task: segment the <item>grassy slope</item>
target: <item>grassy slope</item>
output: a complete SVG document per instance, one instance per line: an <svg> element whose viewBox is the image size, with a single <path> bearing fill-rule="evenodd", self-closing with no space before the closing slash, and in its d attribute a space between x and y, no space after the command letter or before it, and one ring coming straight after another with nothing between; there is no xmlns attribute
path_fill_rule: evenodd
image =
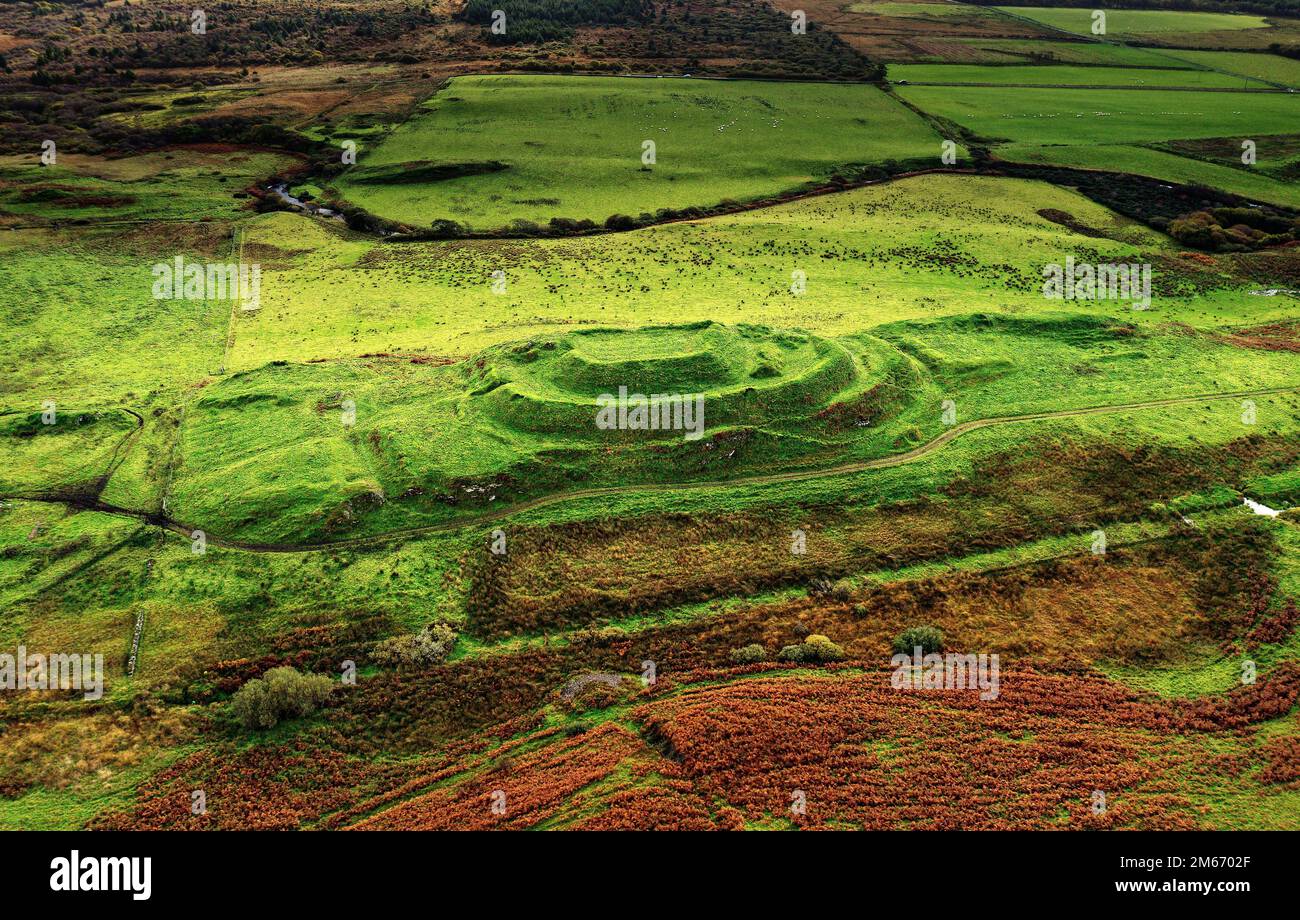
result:
<svg viewBox="0 0 1300 920"><path fill-rule="evenodd" d="M1106 15L1107 37L1113 38L1266 28L1268 24L1263 16L1177 11L1143 10L1108 10ZM1087 8L998 7L998 9L1057 28L1083 35L1091 35L1093 9Z"/></svg>
<svg viewBox="0 0 1300 920"><path fill-rule="evenodd" d="M1174 140L1212 138L1255 138L1295 132L1300 124L1300 99L1288 94L1252 94L1182 91L1030 88L901 86L896 90L911 102L932 113L951 120L996 143L993 152L1009 160L1120 170L1182 182L1197 182L1271 202L1295 205L1298 200L1294 184L1244 169L1239 170L1141 147Z"/></svg>
<svg viewBox="0 0 1300 920"><path fill-rule="evenodd" d="M570 77L460 77L373 150L364 149L357 170L336 182L343 197L376 213L421 227L444 217L482 229L502 226L516 219L544 222L553 217L586 218L601 222L609 216L715 204L724 199L746 200L791 189L824 177L845 164L938 157L939 140L922 121L871 86ZM444 163L505 162L507 170L426 184L363 181L365 170L415 161ZM658 157L654 169L642 169L642 143L653 139Z"/></svg>
<svg viewBox="0 0 1300 920"><path fill-rule="evenodd" d="M1125 171L1186 184L1200 184L1230 191L1262 201L1300 208L1300 187L1245 168L1234 168L1140 146L1110 145L1089 145L1044 147L1028 144L1011 144L998 149L999 157L1012 161L1106 170L1119 168Z"/></svg>
<svg viewBox="0 0 1300 920"><path fill-rule="evenodd" d="M1164 53L1172 57L1221 71L1294 87L1300 87L1300 61L1275 55L1238 52L1178 50Z"/></svg>
<svg viewBox="0 0 1300 920"><path fill-rule="evenodd" d="M114 219L141 222L151 220L193 220L236 217L248 200L234 197L252 183L294 163L291 158L273 153L238 151L213 153L204 148L176 148L117 160L72 154L61 156L55 166L39 166L35 156L0 157L0 213L23 219L71 220L76 219Z"/></svg>
<svg viewBox="0 0 1300 920"><path fill-rule="evenodd" d="M1151 232L1126 224L1077 195L1037 183L936 175L694 224L567 242L382 244L348 239L294 215L266 215L246 232L250 248L293 238L297 252L268 252L262 313L236 317L230 376L189 394L171 495L173 513L223 534L284 540L363 520L365 533L448 516L451 508L397 498L414 487L436 496L461 480L511 472L524 480L512 497L581 485L736 476L784 466L822 466L899 451L899 437L930 438L942 431L935 407L945 395L959 398L962 419L1290 383L1287 353L1246 351L1162 330L1172 320L1203 326L1242 325L1288 314L1286 301L1243 297L1205 269L1199 290L1179 288L1177 262L1157 269L1154 307L1140 314L1116 302L1043 304L1040 268L1084 247L1095 261L1135 260L1176 252ZM731 460L702 456L670 435L674 467L637 448L612 450L590 425L591 409L573 408L576 366L520 381L530 409L516 412L504 389L472 398L485 384L461 367L417 363L439 355L476 355L495 343L564 332L575 317L598 317L608 326L639 326L658 321L740 323L760 317L777 327L804 327L837 336L860 357L862 383L819 383L802 397L810 408L854 398L892 363L911 367L909 391L882 424L840 431L827 423L707 411L706 422L715 430L738 421L763 427L764 438ZM725 345L666 340L660 333L661 358L647 362L649 338L589 382L614 388L630 380L622 358L637 358L656 374L673 371L665 359L682 351L725 356ZM159 463L122 466L109 494L135 497L158 495ZM1035 213L1034 207L1054 207L1131 242L1084 239ZM507 295L494 295L486 282L493 255L506 253L514 266ZM736 384L741 376L664 378L663 391ZM809 294L797 297L783 287L793 267L808 266ZM1140 337L1120 339L1105 330L1107 320L1136 324ZM345 397L356 402L357 425L345 430L339 415ZM900 209L912 215L910 234L887 233ZM783 357L782 386L806 372ZM199 366L179 386L203 382L209 369ZM449 314L438 307L453 298L465 308ZM992 319L946 320L980 310ZM665 297L680 308L670 316L661 312ZM395 357L356 359L378 351Z"/></svg>
<svg viewBox="0 0 1300 920"><path fill-rule="evenodd" d="M1250 94L1078 89L1006 89L994 87L903 87L897 92L926 111L959 122L985 137L1045 145L1128 144L1183 138L1203 138L1233 135L1248 137L1294 131L1300 118L1300 99L1286 94Z"/></svg>
<svg viewBox="0 0 1300 920"><path fill-rule="evenodd" d="M113 228L80 230L29 230L7 233L0 237L0 285L22 296L6 296L0 303L0 402L5 409L38 410L42 401L49 398L72 410L108 404L138 404L152 391L192 382L220 367L231 303L153 299L151 265L174 258L230 260L232 251L231 229L214 224L189 232L160 224L124 232Z"/></svg>
<svg viewBox="0 0 1300 920"><path fill-rule="evenodd" d="M1221 87L1264 86L1260 82L1211 71L1058 65L985 65L891 64L888 69L888 78L892 81L983 84L990 83L1024 86L1132 86Z"/></svg>
<svg viewBox="0 0 1300 920"><path fill-rule="evenodd" d="M109 490L127 504L156 501L174 436L168 420L185 404L171 507L250 532L300 534L343 495L402 484L403 468L483 468L537 448L536 439L500 428L445 437L462 419L457 371L408 359L475 354L488 346L596 323L625 326L704 319L805 327L867 350L866 328L927 368L916 404L898 421L935 435L937 396L956 394L960 417L1293 381L1294 354L1229 349L1206 335L1169 333L1162 325L1181 321L1205 331L1294 316L1293 301L1247 297L1212 271L1203 290L1165 292L1148 315L1111 303L1089 304L1073 318L1037 295L1038 267L1067 253L1110 259L1174 253L1167 242L1068 192L1039 184L960 177L930 177L718 220L578 241L380 246L287 214L257 218L247 234L267 272L263 312L236 320L230 376L220 376L229 305L152 301L147 266L172 250L225 259L231 243L229 227L190 237L170 228L123 234L83 229L6 234L0 289L24 294L2 301L3 406L29 414L48 396L65 406L129 405L157 409ZM125 703L138 693L175 685L186 666L265 652L291 630L354 623L375 612L399 629L462 613L460 560L481 548L481 532L438 534L367 552L265 555L216 548L196 557L188 542L129 520L10 500L0 507L0 637L13 644L102 651L109 663L110 701ZM619 495L537 509L510 523L548 523L677 511L703 515L738 509L918 499L973 475L980 461L1040 437L1202 449L1245 434L1236 405L1220 403L980 429L911 465L803 483ZM0 826L71 826L130 801L140 780L193 748L188 722L202 707L171 706L139 723L70 705L8 747L0 776L35 775L38 791L0 801ZM114 415L88 429L11 438L1 447L7 487L65 483L101 469L126 420ZM1265 796L1250 774L1191 792L1215 824L1294 825L1295 794ZM1230 686L1230 662L1196 662L1167 673L1125 672L1126 680L1166 692L1214 692ZM1258 433L1296 435L1295 396L1261 398ZM1279 523L1281 591L1297 594L1295 525ZM1034 213L1050 206L1126 241L1084 239ZM122 671L136 615L148 621L140 671L129 679ZM1260 759L1253 735L1210 739L1216 751ZM359 397L357 431L342 433L335 402L343 392ZM1262 478L1260 495L1292 495L1294 472ZM653 354L646 341L601 355L617 362ZM1294 639L1259 656L1265 666L1300 654ZM508 294L491 295L487 273L500 265L510 277ZM793 268L807 270L810 292L800 299L787 291ZM537 385L550 400L570 391L571 381L551 376ZM672 611L631 618L629 632L677 616ZM1137 336L1110 336L1105 319L1136 323ZM885 429L856 443L863 456L882 450ZM1294 732L1294 718L1262 726L1258 738ZM958 567L984 567L994 561L977 552L951 560ZM692 342L672 333L665 356L691 350ZM1005 553L1041 557L1062 546L1046 544ZM394 526L401 509L375 516L371 526ZM400 359L355 357L382 350L409 353ZM716 615L703 603L679 619Z"/></svg>
<svg viewBox="0 0 1300 920"><path fill-rule="evenodd" d="M1076 194L1037 183L959 176L930 176L720 218L580 240L388 245L336 236L301 218L281 214L261 217L247 231L248 244L292 242L297 252L265 265L261 313L238 318L230 369L253 369L275 359L300 361L381 352L405 352L464 357L490 345L581 324L631 326L654 322L757 322L839 336L891 321L988 310L1041 310L1041 268L1082 245L1075 234L1035 213L1047 207L1072 213L1080 222L1133 241L1089 240L1086 246L1108 256L1178 251L1164 238L1121 219ZM1202 295L1161 304L1135 320L1228 324L1287 313L1283 303L1244 302L1226 292L1208 290ZM1133 310L1111 301L1093 307L1101 314L1131 318ZM789 292L794 270L807 273L807 295ZM493 294L490 274L500 268L508 278L506 293ZM898 212L912 216L904 228L893 219Z"/></svg>

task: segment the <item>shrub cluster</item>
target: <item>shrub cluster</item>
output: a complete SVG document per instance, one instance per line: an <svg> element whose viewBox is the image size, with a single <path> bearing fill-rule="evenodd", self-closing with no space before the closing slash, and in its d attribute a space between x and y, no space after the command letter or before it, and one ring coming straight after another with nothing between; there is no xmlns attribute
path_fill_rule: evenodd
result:
<svg viewBox="0 0 1300 920"><path fill-rule="evenodd" d="M370 656L375 663L389 667L421 667L442 663L451 652L457 640L457 633L449 624L441 622L427 624L420 632L393 637L378 643Z"/></svg>
<svg viewBox="0 0 1300 920"><path fill-rule="evenodd" d="M935 627L929 626L917 626L904 629L894 640L892 646L894 653L911 655L916 647L920 646L923 654L934 654L943 652L944 638L942 631Z"/></svg>
<svg viewBox="0 0 1300 920"><path fill-rule="evenodd" d="M303 674L291 667L277 667L268 671L260 678L253 679L237 690L232 699L234 713L244 727L251 730L272 728L282 720L310 715L327 699L333 687L333 681L325 675Z"/></svg>
<svg viewBox="0 0 1300 920"><path fill-rule="evenodd" d="M802 644L784 646L778 654L778 660L784 661L808 663L825 663L843 660L845 655L841 647L831 641L828 637L818 634L812 634L807 637Z"/></svg>
<svg viewBox="0 0 1300 920"><path fill-rule="evenodd" d="M1209 251L1238 252L1281 245L1300 238L1300 219L1248 207L1221 207L1193 212L1169 222L1166 232L1180 243Z"/></svg>
<svg viewBox="0 0 1300 920"><path fill-rule="evenodd" d="M738 664L749 664L763 662L767 657L766 649L760 644L755 643L734 649L730 653L731 661Z"/></svg>

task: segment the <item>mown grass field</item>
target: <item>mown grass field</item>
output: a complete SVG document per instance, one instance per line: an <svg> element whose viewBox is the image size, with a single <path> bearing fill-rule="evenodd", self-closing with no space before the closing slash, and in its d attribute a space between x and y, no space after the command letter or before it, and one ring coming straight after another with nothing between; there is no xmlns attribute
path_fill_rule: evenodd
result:
<svg viewBox="0 0 1300 920"><path fill-rule="evenodd" d="M1075 146L1102 142L1114 144L1140 143L1186 138L1280 134L1294 131L1300 118L1300 100L1287 94L1253 94L1198 92L1161 93L1153 90L1117 90L1034 88L1010 90L998 87L902 87L896 92L926 111L962 124L987 138L1047 145Z"/></svg>
<svg viewBox="0 0 1300 920"><path fill-rule="evenodd" d="M1264 81L1292 87L1300 87L1300 61L1275 55L1240 52L1180 50L1165 52L1179 59L1227 73L1232 73Z"/></svg>
<svg viewBox="0 0 1300 920"><path fill-rule="evenodd" d="M524 77L467 77L454 80L416 115L373 148L363 143L358 164L335 184L343 198L382 216L423 228L439 218L491 230L521 220L545 223L555 217L603 221L615 214L632 215L751 199L797 189L852 164L877 164L891 160L938 160L939 137L920 119L873 87L647 79ZM493 162L504 166L494 172L421 182L418 170L440 166L484 168ZM643 143L655 143L655 164L643 164Z"/></svg>
<svg viewBox="0 0 1300 920"><path fill-rule="evenodd" d="M1020 66L978 65L895 64L888 67L888 78L895 82L922 83L993 84L1021 87L1048 86L1140 87L1261 87L1266 85L1259 81L1206 70L1105 67L1060 65L1026 65Z"/></svg>
<svg viewBox="0 0 1300 920"><path fill-rule="evenodd" d="M1284 170L1295 156L1292 143L1269 144L1272 136L1287 137L1300 129L1300 100L1288 93L1161 91L1148 89L1064 88L973 86L906 86L894 87L903 98L990 141L994 154L1007 160L1122 171L1185 183L1198 183L1274 203L1294 206L1298 200L1293 177ZM1216 162L1207 157L1180 155L1194 153L1189 142L1179 152L1156 148L1205 139L1235 153ZM1242 139L1255 139L1258 163L1249 167L1240 162ZM1005 72L1023 69L990 66L962 68L967 72L997 71L996 80L1005 79ZM1045 73L1060 69L1047 67Z"/></svg>

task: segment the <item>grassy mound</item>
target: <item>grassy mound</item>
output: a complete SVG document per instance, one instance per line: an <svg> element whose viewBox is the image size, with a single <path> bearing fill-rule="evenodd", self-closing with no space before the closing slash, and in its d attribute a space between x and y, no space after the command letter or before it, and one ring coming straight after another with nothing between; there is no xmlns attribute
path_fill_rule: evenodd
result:
<svg viewBox="0 0 1300 920"><path fill-rule="evenodd" d="M185 459L176 472L169 505L180 520L209 522L214 532L262 539L295 540L398 528L573 488L733 477L793 465L819 465L842 458L843 450L898 415L920 384L916 363L886 343L866 337L836 341L799 331L703 322L689 325L589 330L494 347L456 364L438 365L396 356L303 364L277 363L231 376L207 388L186 412L180 440ZM694 414L650 429L597 424L602 396L617 397L622 387L630 395L681 397Z"/></svg>
<svg viewBox="0 0 1300 920"><path fill-rule="evenodd" d="M564 432L590 438L601 396L616 396L624 387L629 395L703 396L706 425L780 425L783 419L802 417L824 406L857 381L859 371L845 346L801 332L776 332L760 326L727 327L710 321L683 326L661 326L630 330L592 330L490 350L486 357L470 364L470 387L479 398L469 407L516 431ZM657 434L671 437L673 432L633 432L629 435Z"/></svg>

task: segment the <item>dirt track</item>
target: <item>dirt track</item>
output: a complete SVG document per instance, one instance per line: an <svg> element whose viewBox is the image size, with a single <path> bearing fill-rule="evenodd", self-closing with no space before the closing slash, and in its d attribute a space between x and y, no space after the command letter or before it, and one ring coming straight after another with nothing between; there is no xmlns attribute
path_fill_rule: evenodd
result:
<svg viewBox="0 0 1300 920"><path fill-rule="evenodd" d="M816 470L802 470L724 480L603 487L549 494L491 511L446 522L398 530L382 534L311 544L250 542L220 538L198 524L182 523L166 514L122 508L91 497L13 495L0 498L68 504L79 509L134 518L174 532L188 539L197 530L202 530L209 545L253 552L316 552L392 543L432 533L454 531L499 521L524 512L563 503L629 494L746 487L837 477L908 464L932 454L964 434L987 427L1048 419L1119 413L1213 401L1300 392L1300 385L1265 389L1197 395L1133 403L1089 407L979 419L958 424L928 442L903 453Z"/></svg>

